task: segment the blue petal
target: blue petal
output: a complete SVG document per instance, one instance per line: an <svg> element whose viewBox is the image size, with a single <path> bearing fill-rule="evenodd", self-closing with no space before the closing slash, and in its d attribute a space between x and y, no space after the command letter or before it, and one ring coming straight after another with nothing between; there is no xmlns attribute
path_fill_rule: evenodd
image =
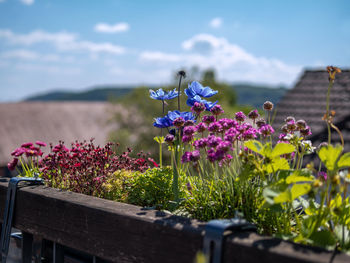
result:
<svg viewBox="0 0 350 263"><path fill-rule="evenodd" d="M169 116L167 116L163 117L155 118L155 123L154 121L153 126L160 128L164 128L172 126L172 121L167 117Z"/></svg>
<svg viewBox="0 0 350 263"><path fill-rule="evenodd" d="M203 87L199 82L195 81L190 84L189 84L187 89L185 89L185 94L189 97L194 97L197 95L203 97L210 97L218 93L218 91L215 91L213 90L209 87Z"/></svg>

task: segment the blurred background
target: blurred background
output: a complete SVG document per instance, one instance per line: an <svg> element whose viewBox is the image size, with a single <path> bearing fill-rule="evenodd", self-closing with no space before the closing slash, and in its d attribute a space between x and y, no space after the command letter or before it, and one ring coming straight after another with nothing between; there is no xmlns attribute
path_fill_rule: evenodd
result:
<svg viewBox="0 0 350 263"><path fill-rule="evenodd" d="M12 150L24 142L39 140L55 144L61 139L68 145L75 140L88 140L93 137L96 143L101 145L110 140L121 143L120 150L130 145L136 151L143 150L155 153L157 146L152 137L159 135L159 129L152 127L153 118L162 115L161 102L150 99L148 90L162 88L168 90L177 87L177 72L184 69L187 74L182 90L192 81L197 80L220 91L212 100L218 100L228 116L238 110L248 111L256 107L260 108L264 101L269 100L277 105L296 86L314 95L327 88L328 80L323 71L328 64L343 68L344 76L340 84L342 95L338 107L342 112L338 121L345 120L344 129L349 129L349 113L350 74L347 70L350 63L350 2L345 0L243 1L184 1L147 1L105 0L101 1L67 0L0 0L0 166L4 167L2 174L8 173L5 168ZM302 109L307 121L308 101L301 105L292 104L285 106L284 110ZM323 108L315 115L322 117ZM174 110L170 103L165 110ZM294 96L294 100L299 101L301 97Z"/></svg>

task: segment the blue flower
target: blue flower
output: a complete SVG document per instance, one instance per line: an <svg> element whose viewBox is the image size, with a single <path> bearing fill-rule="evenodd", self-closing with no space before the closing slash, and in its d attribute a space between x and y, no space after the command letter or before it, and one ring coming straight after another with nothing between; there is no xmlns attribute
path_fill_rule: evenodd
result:
<svg viewBox="0 0 350 263"><path fill-rule="evenodd" d="M182 117L185 121L190 120L195 120L195 116L190 112L181 112L177 110L173 110L175 111L169 111L167 116L168 116L170 120L174 121L177 118Z"/></svg>
<svg viewBox="0 0 350 263"><path fill-rule="evenodd" d="M173 121L178 118L181 117L186 121L189 120L194 120L195 122L195 116L190 112L181 112L177 110L173 111L169 111L167 115L163 117L155 118L155 123L154 121L153 126L160 128L165 128L173 126Z"/></svg>
<svg viewBox="0 0 350 263"><path fill-rule="evenodd" d="M155 118L155 123L154 121L153 126L160 128L164 128L171 127L173 125L173 121L172 121L167 117L169 116L164 116L166 117L161 117Z"/></svg>
<svg viewBox="0 0 350 263"><path fill-rule="evenodd" d="M198 82L195 81L190 84L189 84L187 89L185 89L185 91L186 95L190 98L195 97L196 95L207 98L212 96L218 93L218 91L216 91L212 90L210 87L204 87Z"/></svg>
<svg viewBox="0 0 350 263"><path fill-rule="evenodd" d="M178 92L176 91L176 87L175 89L168 92L164 92L161 88L156 91L152 90L153 89L149 90L150 94L150 97L157 100L169 100L174 98L178 96Z"/></svg>
<svg viewBox="0 0 350 263"><path fill-rule="evenodd" d="M201 98L201 97L197 95L193 97L189 97L186 102L188 106L194 106L195 102L202 103L204 104L207 111L210 111L212 107L216 105L218 101L214 102L211 102Z"/></svg>

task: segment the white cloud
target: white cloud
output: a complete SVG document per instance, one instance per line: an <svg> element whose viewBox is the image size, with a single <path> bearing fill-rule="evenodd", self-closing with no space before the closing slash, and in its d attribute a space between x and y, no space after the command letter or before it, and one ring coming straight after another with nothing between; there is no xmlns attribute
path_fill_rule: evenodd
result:
<svg viewBox="0 0 350 263"><path fill-rule="evenodd" d="M236 44L230 43L226 38L220 38L207 34L198 34L187 40L182 43L182 48L186 51L179 54L170 54L157 51L152 52L148 51L146 56L144 52L140 54L140 60L152 62L159 61L167 64L169 68L176 66L179 68L184 66L188 67L197 66L201 69L215 68L220 78L227 81L241 81L277 84L282 83L289 84L293 82L303 67L296 65L289 65L277 59L261 57L255 56Z"/></svg>
<svg viewBox="0 0 350 263"><path fill-rule="evenodd" d="M125 48L108 42L102 43L97 43L89 41L79 40L78 36L74 34L65 32L51 33L39 30L31 32L27 34L16 34L9 30L0 30L0 38L6 39L11 44L23 45L27 46L40 43L49 43L55 46L57 49L65 51L75 50L76 51L87 51L91 53L102 53L117 54L121 54L125 53Z"/></svg>
<svg viewBox="0 0 350 263"><path fill-rule="evenodd" d="M34 0L20 0L23 4L28 5L32 5L34 2Z"/></svg>
<svg viewBox="0 0 350 263"><path fill-rule="evenodd" d="M12 50L0 53L0 57L4 59L18 59L31 60L36 59L38 58L38 54L35 52L23 49L20 49L16 50Z"/></svg>
<svg viewBox="0 0 350 263"><path fill-rule="evenodd" d="M212 19L209 24L212 28L220 28L223 22L222 18L218 17L213 19Z"/></svg>
<svg viewBox="0 0 350 263"><path fill-rule="evenodd" d="M49 42L57 44L59 44L77 41L77 36L74 34L65 32L51 33L39 30L33 31L27 34L16 34L9 30L0 29L0 38L3 38L13 44L24 45L31 45L44 42Z"/></svg>
<svg viewBox="0 0 350 263"><path fill-rule="evenodd" d="M30 50L24 49L16 49L14 50L10 50L0 53L0 58L9 60L13 59L20 60L32 60L48 62L65 62L70 63L74 61L74 58L70 56L60 56L56 54L40 54L36 52Z"/></svg>
<svg viewBox="0 0 350 263"><path fill-rule="evenodd" d="M169 54L161 52L156 51L156 52L149 51L145 51L140 54L140 59L143 60L147 61L164 62L177 62L181 61L181 56L180 56L176 54Z"/></svg>
<svg viewBox="0 0 350 263"><path fill-rule="evenodd" d="M96 32L105 33L117 33L124 32L128 31L130 27L128 23L122 22L123 23L119 23L112 25L111 25L104 23L99 23L95 25L94 29Z"/></svg>

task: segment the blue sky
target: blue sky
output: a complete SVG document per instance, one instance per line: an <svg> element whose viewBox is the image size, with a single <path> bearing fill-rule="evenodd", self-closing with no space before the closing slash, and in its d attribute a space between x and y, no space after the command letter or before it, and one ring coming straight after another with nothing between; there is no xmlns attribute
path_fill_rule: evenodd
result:
<svg viewBox="0 0 350 263"><path fill-rule="evenodd" d="M332 65L350 68L350 1L343 0L323 1L300 0L288 1L191 1L179 0L175 1L79 0L0 0L0 101L17 101L30 95L60 89L82 90L95 85L112 84L169 84L173 72L181 68L189 68L195 65L201 69L215 68L219 79L229 82L243 82L292 85L305 67L316 68Z"/></svg>

